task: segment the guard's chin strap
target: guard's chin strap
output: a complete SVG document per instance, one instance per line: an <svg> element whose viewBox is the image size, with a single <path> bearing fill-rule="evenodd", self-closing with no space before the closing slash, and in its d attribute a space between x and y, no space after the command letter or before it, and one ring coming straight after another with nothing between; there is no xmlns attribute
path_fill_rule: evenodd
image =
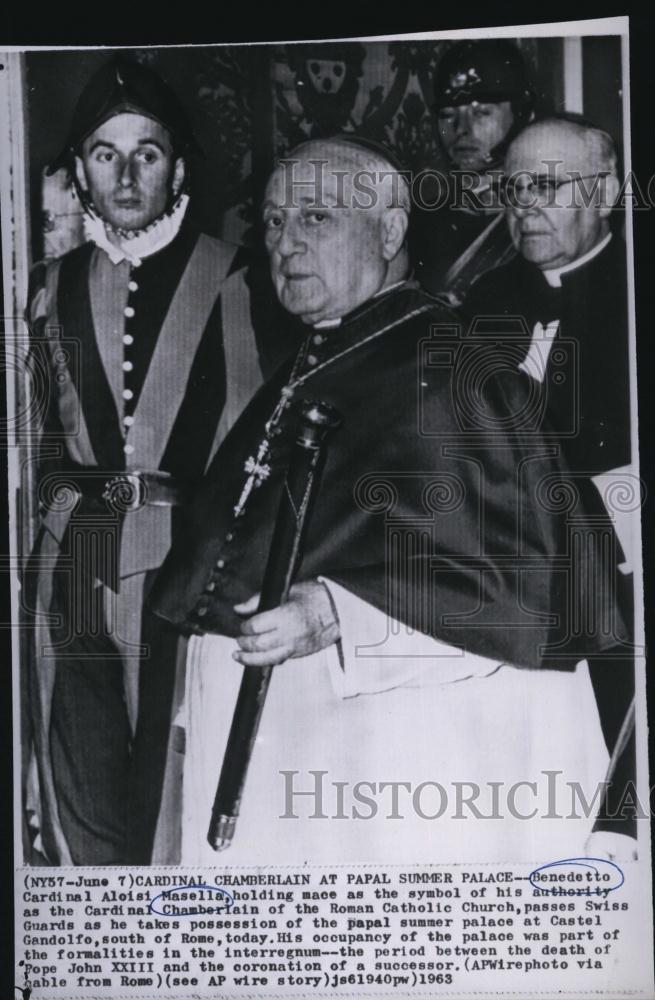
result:
<svg viewBox="0 0 655 1000"><path fill-rule="evenodd" d="M188 195L182 193L169 210L142 229L134 230L124 230L113 226L100 215L90 203L86 203L83 218L85 238L103 250L115 265L126 259L132 264L140 264L141 260L164 248L173 240L179 231L185 216L189 201Z"/></svg>

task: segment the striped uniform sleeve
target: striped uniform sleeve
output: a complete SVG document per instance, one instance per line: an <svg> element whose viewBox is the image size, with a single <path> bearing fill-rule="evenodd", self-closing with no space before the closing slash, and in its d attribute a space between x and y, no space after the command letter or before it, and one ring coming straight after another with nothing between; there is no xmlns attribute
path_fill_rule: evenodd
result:
<svg viewBox="0 0 655 1000"><path fill-rule="evenodd" d="M37 478L40 483L48 474L62 469L62 459L65 453L65 436L59 416L50 348L47 341L45 330L48 321L46 283L48 262L39 262L32 269L29 280L27 317L29 328L29 349L27 361L29 376L29 389L30 397L27 401L32 415L36 449Z"/></svg>

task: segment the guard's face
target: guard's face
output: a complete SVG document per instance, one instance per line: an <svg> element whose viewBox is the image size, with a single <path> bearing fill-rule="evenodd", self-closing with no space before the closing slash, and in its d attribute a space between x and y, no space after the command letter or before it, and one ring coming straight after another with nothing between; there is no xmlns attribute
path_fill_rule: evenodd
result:
<svg viewBox="0 0 655 1000"><path fill-rule="evenodd" d="M440 108L437 115L439 135L444 149L457 169L479 171L488 166L492 161L491 151L504 140L514 122L514 117L509 100L497 103L482 103L474 102L465 105Z"/></svg>
<svg viewBox="0 0 655 1000"><path fill-rule="evenodd" d="M280 302L290 312L310 324L343 316L373 296L383 285L387 267L382 248L382 212L380 207L358 207L352 203L357 194L352 187L354 168L347 160L334 156L321 168L318 154L313 163L302 156L291 165L279 167L268 182L264 206L265 242L270 255L272 277ZM363 205L371 200L360 192L358 200Z"/></svg>
<svg viewBox="0 0 655 1000"><path fill-rule="evenodd" d="M584 140L555 125L532 126L511 144L506 160L505 172L510 182L507 215L510 234L514 245L524 258L544 270L562 267L573 262L591 250L602 238L607 227L606 220L610 210L606 207L608 186L616 182L614 178L601 178L599 169Z"/></svg>
<svg viewBox="0 0 655 1000"><path fill-rule="evenodd" d="M169 132L162 125L142 115L131 113L121 113L111 118L92 133L83 143L81 158L76 158L77 178L82 187L88 190L94 206L103 218L116 228L133 230L142 229L163 214L172 194L177 194L182 183L184 172L183 160L174 158Z"/></svg>

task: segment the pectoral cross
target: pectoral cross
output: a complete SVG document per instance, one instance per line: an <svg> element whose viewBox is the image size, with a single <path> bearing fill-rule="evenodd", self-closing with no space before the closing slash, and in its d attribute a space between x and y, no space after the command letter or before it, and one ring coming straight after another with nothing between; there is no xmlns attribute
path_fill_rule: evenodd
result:
<svg viewBox="0 0 655 1000"><path fill-rule="evenodd" d="M242 491L238 502L234 509L234 513L237 518L240 515L250 494L254 488L258 487L269 477L271 470L271 466L263 461L269 449L268 440L263 440L259 447L256 458L251 456L246 461L244 465L244 471L249 474Z"/></svg>
<svg viewBox="0 0 655 1000"><path fill-rule="evenodd" d="M237 504L234 508L235 518L240 516L253 489L258 487L270 476L271 466L264 460L269 450L269 438L275 431L282 414L288 407L294 394L294 386L290 383L282 389L281 397L270 419L266 424L266 436L259 446L256 457L249 456L244 465L244 470L248 475Z"/></svg>

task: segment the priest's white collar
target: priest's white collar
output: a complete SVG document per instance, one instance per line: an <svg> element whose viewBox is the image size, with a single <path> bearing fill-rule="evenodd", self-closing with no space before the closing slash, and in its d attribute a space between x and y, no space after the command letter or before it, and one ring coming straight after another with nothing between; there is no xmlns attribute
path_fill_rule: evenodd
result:
<svg viewBox="0 0 655 1000"><path fill-rule="evenodd" d="M124 234L113 233L115 243L109 236L111 229L106 222L89 208L85 211L83 219L86 240L94 243L97 247L105 252L113 264L118 264L125 260L137 267L143 260L167 246L177 236L185 216L189 201L188 195L182 194L170 212L162 216L144 229Z"/></svg>
<svg viewBox="0 0 655 1000"><path fill-rule="evenodd" d="M611 231L597 244L592 249L576 260L560 268L545 270L542 272L546 280L551 287L561 287L561 276L579 268L598 255L608 244L612 237Z"/></svg>

